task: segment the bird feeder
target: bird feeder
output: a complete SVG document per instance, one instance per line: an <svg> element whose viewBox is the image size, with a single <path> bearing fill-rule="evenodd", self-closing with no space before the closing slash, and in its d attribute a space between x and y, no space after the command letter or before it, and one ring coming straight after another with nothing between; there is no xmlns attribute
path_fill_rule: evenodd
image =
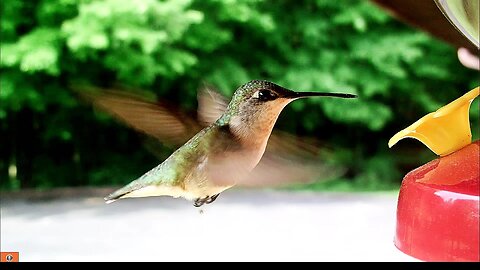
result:
<svg viewBox="0 0 480 270"><path fill-rule="evenodd" d="M396 231L394 241L396 247L403 252L418 259L428 261L480 261L479 241L480 220L480 185L479 181L480 167L480 140L471 143L471 133L469 119L469 109L472 102L479 94L479 86L461 97L436 111L421 118L410 126L394 135L389 142L389 148L404 138L413 138L419 140L440 157L411 171L404 177L400 190L397 207Z"/></svg>

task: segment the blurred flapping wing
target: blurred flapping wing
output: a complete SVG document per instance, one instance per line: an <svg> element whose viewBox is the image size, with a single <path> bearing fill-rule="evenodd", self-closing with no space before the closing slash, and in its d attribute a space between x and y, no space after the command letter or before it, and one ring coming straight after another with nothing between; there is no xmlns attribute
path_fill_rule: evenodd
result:
<svg viewBox="0 0 480 270"><path fill-rule="evenodd" d="M206 85L198 91L197 100L198 98L198 110L197 110L199 121L205 126L209 125L214 122L226 111L228 104L228 99L222 95L211 86Z"/></svg>
<svg viewBox="0 0 480 270"><path fill-rule="evenodd" d="M89 87L75 87L77 93L83 98L92 103L97 107L106 112L112 115L134 129L154 137L167 144L180 145L185 142L202 128L195 118L182 111L178 108L163 101L157 101L153 98L149 97L149 93L137 91L135 93L124 91L108 89L100 89Z"/></svg>
<svg viewBox="0 0 480 270"><path fill-rule="evenodd" d="M282 186L300 183L307 183L337 178L345 172L343 168L326 163L328 153L325 147L319 141L312 138L301 137L280 131L274 131L269 139L266 150L262 158L258 164L248 176L241 181L238 185L248 187L269 187Z"/></svg>

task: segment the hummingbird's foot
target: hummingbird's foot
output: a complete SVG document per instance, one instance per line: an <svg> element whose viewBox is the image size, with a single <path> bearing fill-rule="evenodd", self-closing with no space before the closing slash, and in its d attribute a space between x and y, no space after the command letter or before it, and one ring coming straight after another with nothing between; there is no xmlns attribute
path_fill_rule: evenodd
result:
<svg viewBox="0 0 480 270"><path fill-rule="evenodd" d="M198 198L195 200L193 205L195 206L193 207L200 207L206 203L206 199L210 197L205 197L207 198Z"/></svg>
<svg viewBox="0 0 480 270"><path fill-rule="evenodd" d="M194 201L194 205L195 207L199 207L205 204L209 204L215 201L219 195L220 194L216 194L216 195L204 197L205 198L198 198Z"/></svg>
<svg viewBox="0 0 480 270"><path fill-rule="evenodd" d="M204 202L207 204L209 204L215 201L219 195L220 194L216 194L210 197L207 197L206 201Z"/></svg>

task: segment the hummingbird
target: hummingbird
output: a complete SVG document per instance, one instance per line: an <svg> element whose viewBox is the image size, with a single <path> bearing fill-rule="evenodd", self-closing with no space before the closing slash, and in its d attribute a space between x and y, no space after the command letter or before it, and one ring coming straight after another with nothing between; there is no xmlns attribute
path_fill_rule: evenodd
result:
<svg viewBox="0 0 480 270"><path fill-rule="evenodd" d="M250 185L258 182L279 181L305 177L312 171L319 171L319 165L304 160L292 166L291 161L295 151L309 150L310 144L299 145L295 138L284 133L271 132L283 108L292 101L303 98L316 97L357 98L354 94L341 93L297 92L265 80L253 80L237 88L229 104L221 94L207 87L198 92L198 119L194 119L163 102L152 102L143 97L120 91L106 90L95 93L82 92L82 95L104 110L136 129L165 142L182 145L160 164L125 186L103 198L109 203L125 198L156 196L182 197L193 202L195 208L214 202L220 193L236 185Z"/></svg>

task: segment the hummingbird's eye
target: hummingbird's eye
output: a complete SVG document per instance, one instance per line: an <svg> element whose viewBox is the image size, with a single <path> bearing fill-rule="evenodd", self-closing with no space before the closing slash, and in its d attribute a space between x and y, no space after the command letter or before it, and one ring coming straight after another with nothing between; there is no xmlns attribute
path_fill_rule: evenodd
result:
<svg viewBox="0 0 480 270"><path fill-rule="evenodd" d="M261 101L266 101L273 100L277 98L277 95L271 91L269 90L267 90L263 89L265 90L260 90L255 92L252 96L252 97L257 99Z"/></svg>

